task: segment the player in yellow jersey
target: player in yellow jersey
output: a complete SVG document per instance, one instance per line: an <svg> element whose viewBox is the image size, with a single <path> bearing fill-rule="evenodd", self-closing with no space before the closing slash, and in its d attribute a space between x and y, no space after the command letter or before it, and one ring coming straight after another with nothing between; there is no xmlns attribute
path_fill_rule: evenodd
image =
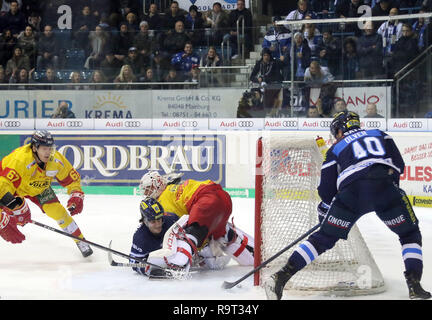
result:
<svg viewBox="0 0 432 320"><path fill-rule="evenodd" d="M254 242L253 238L235 227L228 220L232 212L232 202L228 193L223 190L222 186L210 180L200 181L190 179L176 183L170 182L166 176L161 176L157 171L152 171L145 174L140 181L140 189L144 197L150 197L158 200L166 211L175 213L180 217L188 215L188 219L182 227L184 233L171 238L167 237L166 246L171 250L170 255L163 257L167 267L175 267L188 268L191 264L193 255L197 253L197 248L201 247L208 240L215 240L220 246L223 251L232 257L241 265L253 265L253 259ZM152 257L152 253L149 254L149 262Z"/></svg>
<svg viewBox="0 0 432 320"><path fill-rule="evenodd" d="M0 163L0 208L1 212L0 223L0 235L7 241L14 243L21 243L26 237L16 229L16 224L23 226L31 220L30 209L25 199L29 199L41 208L46 215L55 220L64 231L77 237L83 238L81 231L71 216L81 213L83 209L84 194L81 187L81 179L79 174L65 157L56 150L52 135L47 130L38 130L32 135L30 143L16 149L11 153L3 158ZM67 191L70 196L67 205L68 210L62 205L51 187L51 183L55 178ZM81 241L74 240L83 256L87 257L93 253L89 245Z"/></svg>

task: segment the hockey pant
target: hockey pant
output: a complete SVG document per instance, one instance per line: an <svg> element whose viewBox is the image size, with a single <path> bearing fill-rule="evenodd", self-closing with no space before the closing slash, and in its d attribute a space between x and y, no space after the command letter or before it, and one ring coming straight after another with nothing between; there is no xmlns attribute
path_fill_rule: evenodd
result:
<svg viewBox="0 0 432 320"><path fill-rule="evenodd" d="M52 189L48 188L40 195L33 197L29 196L25 197L29 199L38 206L46 215L55 220L62 230L72 235L80 238L84 238L77 224L64 207L59 201L56 195ZM75 243L79 241L74 239Z"/></svg>

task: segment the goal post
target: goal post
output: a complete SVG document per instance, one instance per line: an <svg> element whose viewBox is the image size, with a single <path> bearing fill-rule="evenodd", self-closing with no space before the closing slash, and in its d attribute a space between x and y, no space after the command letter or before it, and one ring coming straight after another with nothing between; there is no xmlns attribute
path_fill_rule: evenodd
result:
<svg viewBox="0 0 432 320"><path fill-rule="evenodd" d="M322 162L322 156L314 138L301 138L297 136L281 135L272 134L258 139L256 152L255 209L255 267L275 254L312 227L318 224L317 206L320 200L317 192ZM285 289L306 293L317 293L350 296L380 293L386 289L382 275L357 227L353 226L347 240L341 240L336 243L335 247L321 255L309 265L295 275L287 284ZM262 285L269 276L280 269L284 265L296 246L273 261L254 275L254 285Z"/></svg>

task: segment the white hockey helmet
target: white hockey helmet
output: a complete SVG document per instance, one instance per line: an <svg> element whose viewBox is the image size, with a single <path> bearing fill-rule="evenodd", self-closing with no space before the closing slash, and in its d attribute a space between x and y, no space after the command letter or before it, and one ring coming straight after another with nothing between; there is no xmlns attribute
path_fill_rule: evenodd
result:
<svg viewBox="0 0 432 320"><path fill-rule="evenodd" d="M160 195L165 189L167 185L167 180L156 171L150 171L145 174L141 177L139 188L141 193L144 198L149 197L157 199Z"/></svg>

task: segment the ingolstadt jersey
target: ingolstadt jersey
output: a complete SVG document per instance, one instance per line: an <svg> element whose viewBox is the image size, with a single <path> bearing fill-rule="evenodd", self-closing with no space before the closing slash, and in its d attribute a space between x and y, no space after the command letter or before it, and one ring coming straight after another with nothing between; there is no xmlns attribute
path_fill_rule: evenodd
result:
<svg viewBox="0 0 432 320"><path fill-rule="evenodd" d="M320 183L318 187L318 192L323 202L330 204L337 191L343 188L351 182L364 176L374 164L382 164L394 169L394 173L393 177L396 183L399 183L399 175L403 173L405 165L401 155L391 136L378 129L370 130L357 129L347 132L349 133L327 150L325 161L322 166Z"/></svg>

